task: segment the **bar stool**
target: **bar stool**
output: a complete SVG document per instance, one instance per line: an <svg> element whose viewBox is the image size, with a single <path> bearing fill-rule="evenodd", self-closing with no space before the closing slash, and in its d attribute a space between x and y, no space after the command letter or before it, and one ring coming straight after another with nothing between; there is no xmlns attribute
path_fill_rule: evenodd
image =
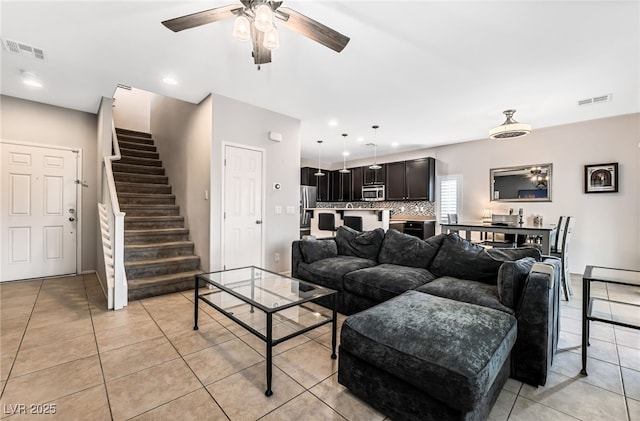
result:
<svg viewBox="0 0 640 421"><path fill-rule="evenodd" d="M344 221L344 225L361 232L363 229L362 217L358 216L344 216L343 221Z"/></svg>
<svg viewBox="0 0 640 421"><path fill-rule="evenodd" d="M335 213L318 213L318 229L322 231L331 231L334 236L336 229L335 224Z"/></svg>
<svg viewBox="0 0 640 421"><path fill-rule="evenodd" d="M562 279L561 278L563 292L567 301L569 301L572 294L573 296L573 290L571 282L568 261L569 245L575 221L575 217L569 216L561 216L559 219L555 241L551 245L551 255L561 259Z"/></svg>

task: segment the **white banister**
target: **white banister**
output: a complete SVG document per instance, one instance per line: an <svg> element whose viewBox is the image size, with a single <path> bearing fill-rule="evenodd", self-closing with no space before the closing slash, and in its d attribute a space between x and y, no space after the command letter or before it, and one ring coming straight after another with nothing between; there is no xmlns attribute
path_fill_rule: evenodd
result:
<svg viewBox="0 0 640 421"><path fill-rule="evenodd" d="M112 121L112 135L113 155L103 157L103 169L102 174L103 182L102 203L99 203L99 211L105 269L107 275L108 293L108 307L115 310L122 309L128 302L127 280L124 265L124 221L125 213L120 210L112 167L112 162L122 159L115 127Z"/></svg>

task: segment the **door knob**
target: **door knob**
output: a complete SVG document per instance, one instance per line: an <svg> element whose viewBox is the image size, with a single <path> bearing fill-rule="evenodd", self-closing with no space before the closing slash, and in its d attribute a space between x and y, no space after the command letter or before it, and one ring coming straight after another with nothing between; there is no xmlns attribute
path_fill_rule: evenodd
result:
<svg viewBox="0 0 640 421"><path fill-rule="evenodd" d="M260 220L256 220L256 224L260 224L263 222Z"/></svg>
<svg viewBox="0 0 640 421"><path fill-rule="evenodd" d="M73 217L69 217L69 221L73 222L74 220L75 222L75 218Z"/></svg>

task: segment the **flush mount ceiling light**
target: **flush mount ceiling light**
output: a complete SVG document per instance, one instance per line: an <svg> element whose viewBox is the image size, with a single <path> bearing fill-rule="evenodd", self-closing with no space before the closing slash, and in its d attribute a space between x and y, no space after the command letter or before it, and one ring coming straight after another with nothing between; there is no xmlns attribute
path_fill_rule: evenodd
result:
<svg viewBox="0 0 640 421"><path fill-rule="evenodd" d="M343 139L343 168L338 171L341 173L350 173L350 170L346 169L346 157L348 154L348 152L346 150L346 137L349 135L345 133L343 135L342 133Z"/></svg>
<svg viewBox="0 0 640 421"><path fill-rule="evenodd" d="M378 170L382 168L381 166L377 164L377 140L376 142L375 138L377 135L377 129L380 127L377 125L373 125L372 127L374 130L374 140L373 144L374 148L374 164L370 166L369 165L369 169L376 170Z"/></svg>
<svg viewBox="0 0 640 421"><path fill-rule="evenodd" d="M163 83L173 86L178 85L178 82L175 78L168 76L162 78Z"/></svg>
<svg viewBox="0 0 640 421"><path fill-rule="evenodd" d="M314 176L323 176L326 174L322 172L321 167L321 146L323 142L322 140L319 140L317 141L318 145L318 170L315 174L314 172Z"/></svg>
<svg viewBox="0 0 640 421"><path fill-rule="evenodd" d="M520 123L513 119L513 115L517 110L505 110L503 113L505 114L506 118L505 122L501 125L494 128L489 131L489 137L492 139L508 139L521 137L529 134L532 130L530 124Z"/></svg>
<svg viewBox="0 0 640 421"><path fill-rule="evenodd" d="M341 52L350 40L348 37L316 21L286 7L281 7L282 1L270 0L240 0L240 4L232 4L163 21L162 24L171 30L176 32L235 17L233 28L233 37L243 41L252 40L253 47L252 56L259 70L260 64L271 63L271 51L279 47L279 35L275 22L290 29L337 52Z"/></svg>
<svg viewBox="0 0 640 421"><path fill-rule="evenodd" d="M39 78L33 73L27 71L21 70L21 75L23 80L23 84L24 84L28 86L36 88L40 88L44 86L43 85Z"/></svg>

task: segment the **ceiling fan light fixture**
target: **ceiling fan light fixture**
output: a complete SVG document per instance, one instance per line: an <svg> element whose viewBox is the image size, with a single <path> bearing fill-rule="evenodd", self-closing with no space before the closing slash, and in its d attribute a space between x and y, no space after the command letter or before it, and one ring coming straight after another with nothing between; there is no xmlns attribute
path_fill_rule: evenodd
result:
<svg viewBox="0 0 640 421"><path fill-rule="evenodd" d="M273 12L270 6L264 3L258 6L255 10L255 14L254 23L255 27L262 32L267 32L273 28Z"/></svg>
<svg viewBox="0 0 640 421"><path fill-rule="evenodd" d="M246 41L250 39L250 23L247 17L241 15L237 16L234 22L233 32L233 36L237 39L241 41Z"/></svg>
<svg viewBox="0 0 640 421"><path fill-rule="evenodd" d="M506 118L505 122L501 125L494 128L489 131L489 137L492 139L511 139L525 136L532 132L531 124L520 123L513 119L513 115L517 110L505 110L503 113L505 114Z"/></svg>
<svg viewBox="0 0 640 421"><path fill-rule="evenodd" d="M270 50L274 50L278 48L279 46L279 33L275 27L275 26L270 30L266 32L265 31L264 39L263 43L264 47Z"/></svg>

